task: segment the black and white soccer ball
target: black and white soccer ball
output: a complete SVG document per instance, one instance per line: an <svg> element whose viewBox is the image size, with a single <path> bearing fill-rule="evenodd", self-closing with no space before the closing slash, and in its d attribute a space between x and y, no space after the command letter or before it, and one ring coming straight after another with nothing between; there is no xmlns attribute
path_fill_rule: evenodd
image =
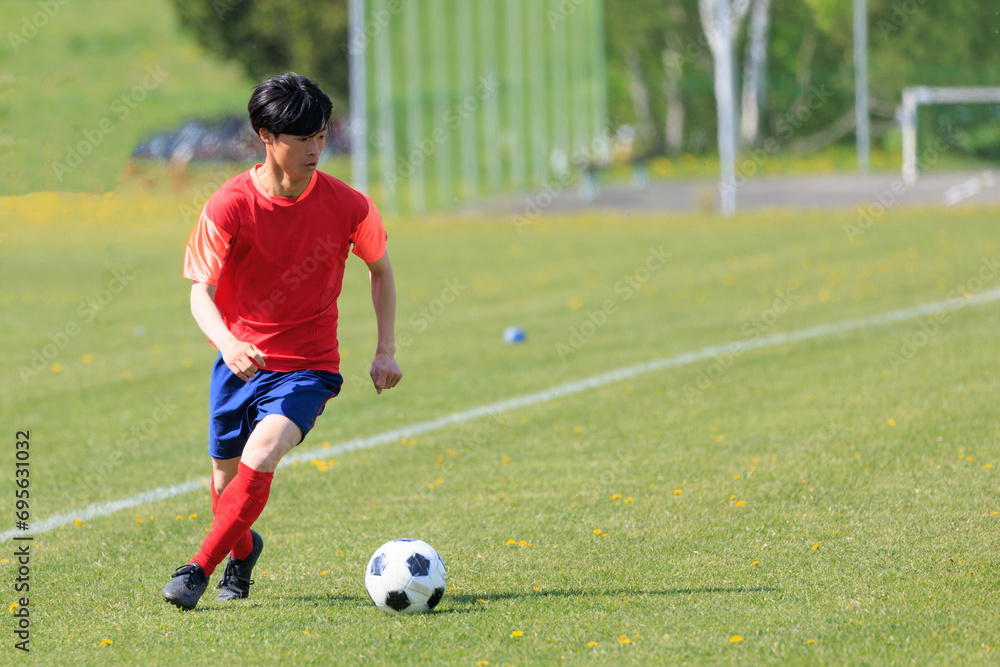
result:
<svg viewBox="0 0 1000 667"><path fill-rule="evenodd" d="M371 599L379 609L388 613L425 613L434 609L442 599L446 585L446 569L440 556L431 546L422 541L409 538L401 538L385 543L376 550L369 561L365 571L365 585Z"/></svg>

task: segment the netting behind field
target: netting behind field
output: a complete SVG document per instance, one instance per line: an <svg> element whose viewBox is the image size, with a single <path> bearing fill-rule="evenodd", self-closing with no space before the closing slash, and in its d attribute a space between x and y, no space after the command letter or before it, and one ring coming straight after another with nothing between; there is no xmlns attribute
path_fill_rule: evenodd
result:
<svg viewBox="0 0 1000 667"><path fill-rule="evenodd" d="M602 0L367 0L363 38L366 70L367 176L370 191L389 209L418 211L444 208L493 193L544 187L554 181L565 184L590 163L603 159L607 112Z"/></svg>

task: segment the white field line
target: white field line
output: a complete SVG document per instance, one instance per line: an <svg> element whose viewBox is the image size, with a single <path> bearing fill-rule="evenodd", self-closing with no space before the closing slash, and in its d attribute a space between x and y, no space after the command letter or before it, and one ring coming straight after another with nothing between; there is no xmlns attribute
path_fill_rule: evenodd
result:
<svg viewBox="0 0 1000 667"><path fill-rule="evenodd" d="M328 448L311 449L289 456L282 460L280 467L299 462L387 444L452 425L535 405L651 372L682 366L728 353L737 353L859 330L987 303L1000 299L1000 287L978 293L959 302L955 300L940 301L865 317L764 336L754 339L721 344L667 358L625 367L537 392L473 408L435 419L416 423L369 437L356 439ZM111 502L93 504L83 509L55 515L31 525L29 531L8 530L0 534L0 543L19 535L43 533L73 523L78 518L84 521L108 515L140 505L156 502L207 487L208 479L203 478L168 487L163 487Z"/></svg>

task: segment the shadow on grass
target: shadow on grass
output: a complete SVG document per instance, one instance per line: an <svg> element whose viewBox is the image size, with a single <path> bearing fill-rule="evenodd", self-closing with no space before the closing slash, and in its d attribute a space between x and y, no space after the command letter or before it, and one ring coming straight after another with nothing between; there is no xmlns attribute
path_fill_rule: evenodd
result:
<svg viewBox="0 0 1000 667"><path fill-rule="evenodd" d="M554 596L552 597L590 597L660 595L724 594L748 594L777 592L777 588L757 586L755 587L722 587L680 588L641 590L632 590L622 589L606 590L556 589L526 592L508 592L479 595L456 595L448 599L460 603L476 603L483 599L487 602L496 600Z"/></svg>
<svg viewBox="0 0 1000 667"><path fill-rule="evenodd" d="M577 589L559 589L525 592L507 592L477 595L463 594L445 596L443 607L438 609L436 613L473 613L487 608L483 605L494 601L527 598L562 597L598 597L658 595L667 596L681 596L697 594L720 594L739 595L777 592L776 588L763 586L747 587L728 587L677 588L645 590L634 590L618 589L597 591ZM353 606L371 606L371 600L366 596L338 593L322 595L292 596L284 599L318 603L344 603ZM451 605L461 605L457 608Z"/></svg>

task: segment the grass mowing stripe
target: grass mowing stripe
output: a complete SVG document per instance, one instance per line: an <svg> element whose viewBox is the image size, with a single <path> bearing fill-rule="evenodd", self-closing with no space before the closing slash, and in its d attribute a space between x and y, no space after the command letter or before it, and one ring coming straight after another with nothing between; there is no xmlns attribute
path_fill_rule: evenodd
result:
<svg viewBox="0 0 1000 667"><path fill-rule="evenodd" d="M868 328L987 303L1000 299L1000 286L968 297L953 298L871 316L811 327L786 333L777 333L746 341L738 341L712 346L668 358L625 367L537 392L481 406L435 419L417 423L365 438L358 438L330 448L309 450L284 459L278 467L305 460L373 447L436 430L451 425L463 423L593 389L642 374L681 366L727 353L736 353ZM76 519L87 520L108 515L139 505L163 500L194 491L208 484L207 477L146 492L113 502L91 505L83 510L55 515L33 525L32 534L42 533L73 523ZM0 542L7 541L25 531L11 529L0 534Z"/></svg>

